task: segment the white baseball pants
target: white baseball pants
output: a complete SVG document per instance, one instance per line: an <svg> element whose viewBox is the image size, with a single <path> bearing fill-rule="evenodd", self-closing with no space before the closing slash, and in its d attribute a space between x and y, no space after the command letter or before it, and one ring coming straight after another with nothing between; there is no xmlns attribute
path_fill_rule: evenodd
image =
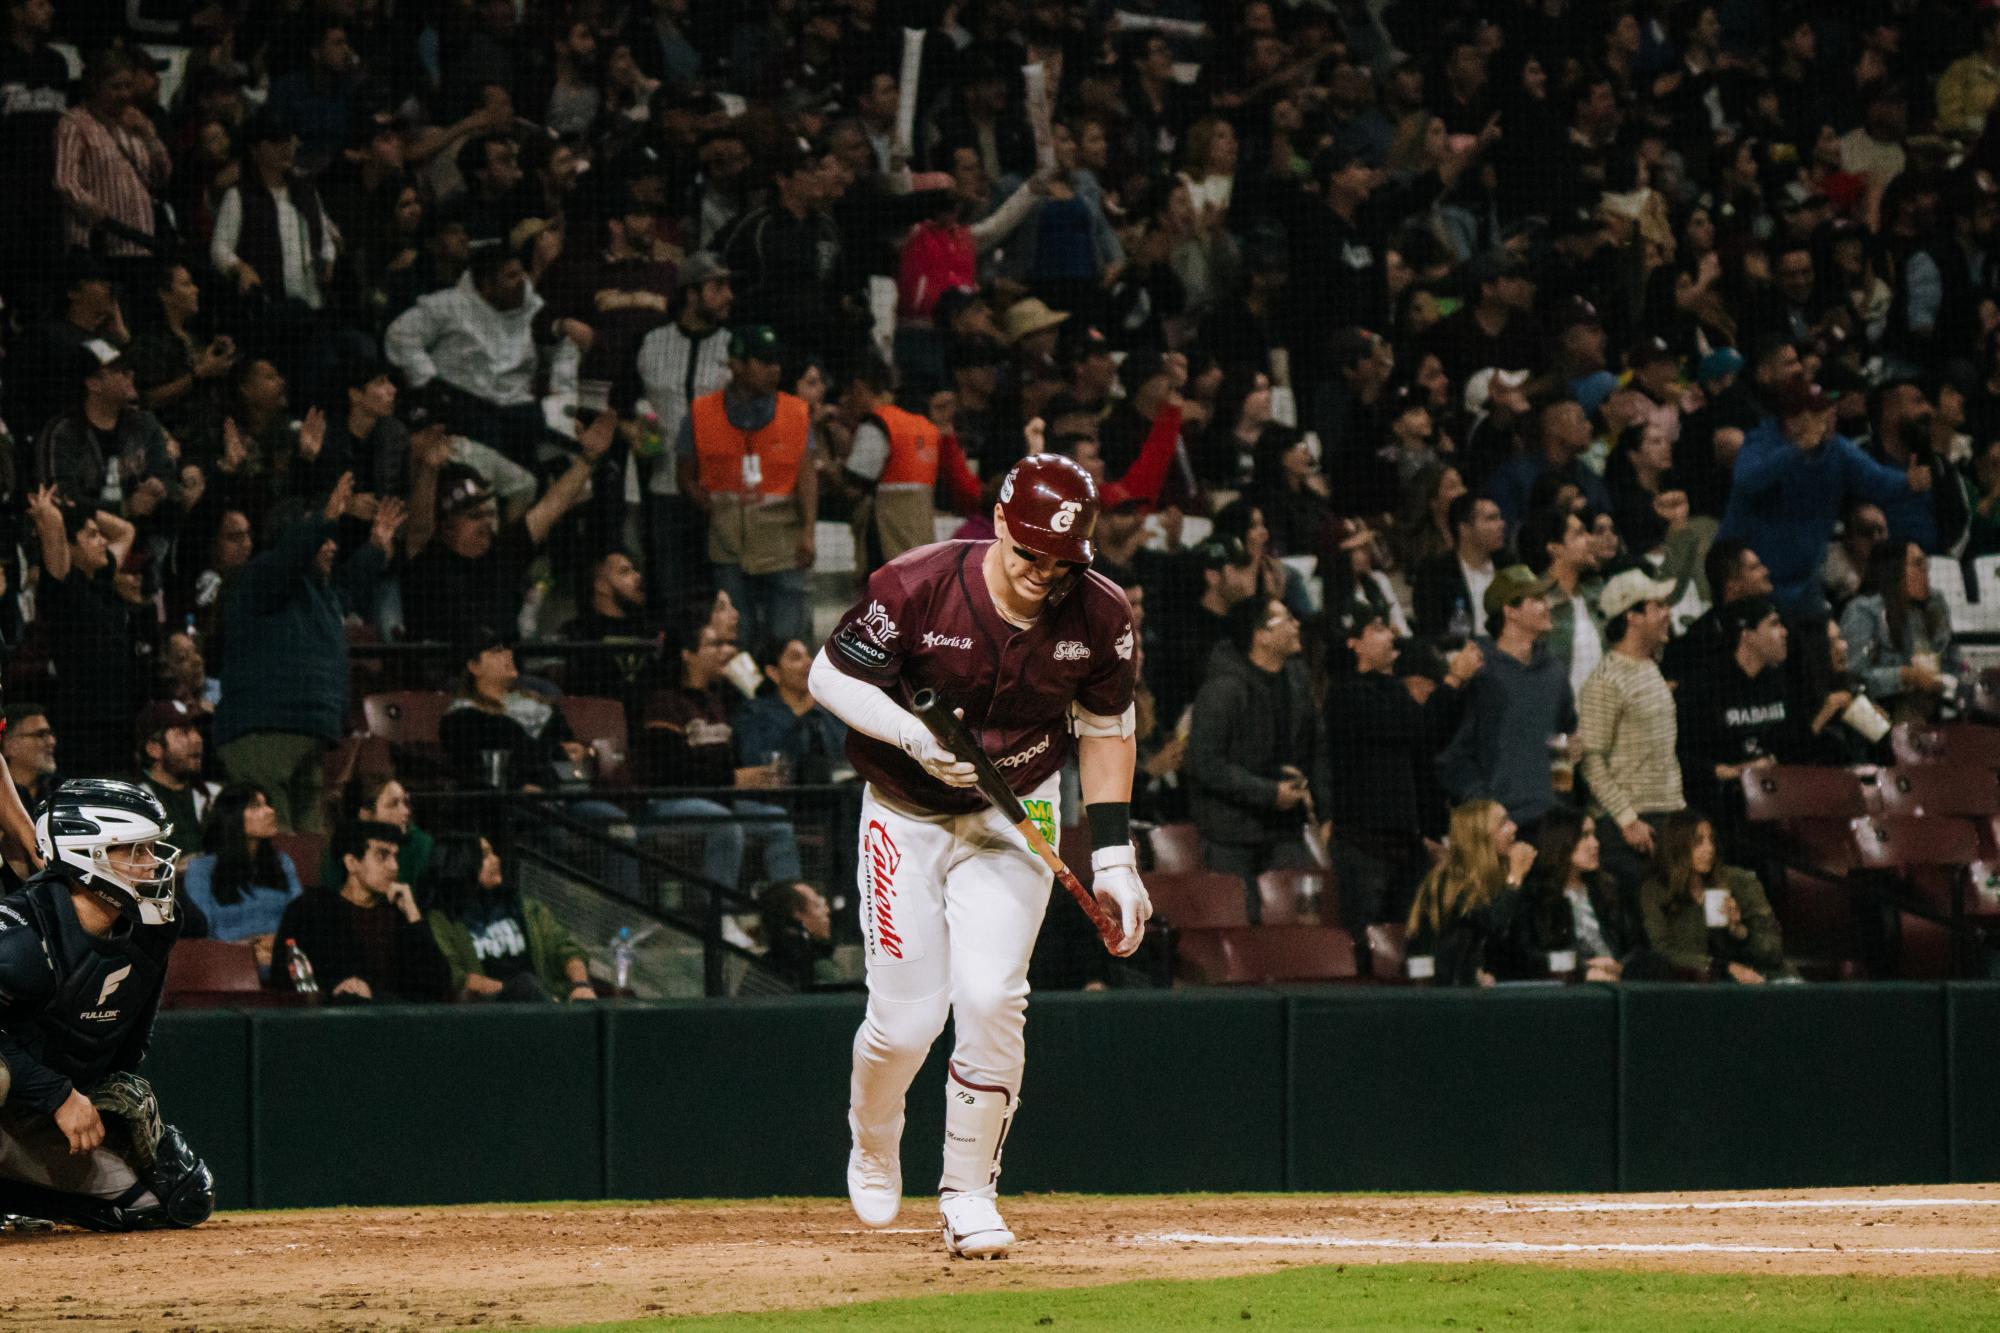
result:
<svg viewBox="0 0 2000 1333"><path fill-rule="evenodd" d="M854 1041L849 1123L857 1143L869 1152L898 1153L907 1090L950 1013L955 1023L955 1046L948 1076L942 1192L996 1194L1001 1146L1016 1107L1025 1058L1024 1033L1028 966L1050 894L1051 873L996 809L958 817L925 815L883 800L871 784L863 797L858 878L866 951L868 1006ZM1060 778L1053 776L1024 801L1060 828Z"/></svg>

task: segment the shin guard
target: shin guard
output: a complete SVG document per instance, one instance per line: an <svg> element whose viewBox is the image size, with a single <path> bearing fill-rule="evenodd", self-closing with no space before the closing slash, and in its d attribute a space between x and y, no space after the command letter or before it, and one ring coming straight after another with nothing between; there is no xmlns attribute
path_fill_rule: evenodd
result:
<svg viewBox="0 0 2000 1333"><path fill-rule="evenodd" d="M948 1065L947 1103L941 1193L996 1195L1002 1149L1019 1099L1002 1086L971 1082L954 1063Z"/></svg>

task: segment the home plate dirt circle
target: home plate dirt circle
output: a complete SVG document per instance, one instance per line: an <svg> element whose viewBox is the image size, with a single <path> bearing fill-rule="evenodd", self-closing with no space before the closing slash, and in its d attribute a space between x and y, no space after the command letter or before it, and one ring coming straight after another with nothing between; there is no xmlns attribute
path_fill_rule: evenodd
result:
<svg viewBox="0 0 2000 1333"><path fill-rule="evenodd" d="M385 1209L223 1215L194 1232L108 1237L75 1232L0 1233L0 1326L12 1332L83 1327L358 1330L580 1323L719 1311L788 1309L970 1289L1074 1287L1140 1279L1216 1277L1318 1263L1483 1261L1706 1272L2000 1276L2000 1185L1628 1196L1176 1196L1114 1199L1045 1195L1007 1199L1005 1215L1022 1239L1005 1262L973 1264L944 1258L925 1199L910 1198L897 1228L879 1233L858 1228L843 1201Z"/></svg>

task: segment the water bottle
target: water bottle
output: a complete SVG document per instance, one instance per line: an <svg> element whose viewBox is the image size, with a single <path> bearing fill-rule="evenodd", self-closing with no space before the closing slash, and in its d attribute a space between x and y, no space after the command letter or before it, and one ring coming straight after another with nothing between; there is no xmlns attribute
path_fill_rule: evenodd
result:
<svg viewBox="0 0 2000 1333"><path fill-rule="evenodd" d="M1465 598L1461 596L1457 599L1447 624L1447 636L1459 646L1470 640L1473 630L1473 621Z"/></svg>
<svg viewBox="0 0 2000 1333"><path fill-rule="evenodd" d="M295 992L316 997L320 992L312 966L306 954L298 948L295 939L288 938L285 942L287 953L287 973Z"/></svg>
<svg viewBox="0 0 2000 1333"><path fill-rule="evenodd" d="M628 983L636 952L634 934L630 926L621 926L612 939L610 949L613 960L614 984L616 991L622 993L628 991Z"/></svg>

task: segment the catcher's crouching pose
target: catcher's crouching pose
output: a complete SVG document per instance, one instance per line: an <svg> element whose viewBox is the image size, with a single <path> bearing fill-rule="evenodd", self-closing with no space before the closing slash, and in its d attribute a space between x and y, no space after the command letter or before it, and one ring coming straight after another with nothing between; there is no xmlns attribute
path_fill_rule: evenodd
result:
<svg viewBox="0 0 2000 1333"><path fill-rule="evenodd" d="M1132 696L1136 667L1130 606L1120 588L1088 570L1098 498L1090 476L1068 459L1044 454L1020 462L1003 482L992 542L947 542L910 551L878 570L815 662L810 679L815 698L849 725L848 757L865 779L859 872L869 997L866 1017L855 1038L850 1099L849 1195L860 1221L880 1228L895 1220L901 1201L900 1147L906 1090L951 1012L957 1040L948 1075L940 1210L946 1247L956 1256L1000 1255L1014 1240L995 1206L1001 1147L1020 1100L1028 962L1050 894L1050 874L1015 826L975 789L974 768L938 742L908 707L919 690L932 690L953 705L1048 840L1055 837L1060 773L1075 744L1092 840L1095 896L1122 927L1116 953L1136 949L1151 908L1137 874L1127 817L1135 760Z"/></svg>
<svg viewBox="0 0 2000 1333"><path fill-rule="evenodd" d="M176 1129L162 1124L151 1088L136 1072L148 1044L172 947L178 934L173 889L173 849L162 841L172 830L161 804L146 789L120 781L74 780L63 782L36 823L37 847L47 866L0 903L0 1211L111 1232L194 1226L208 1218L213 1206L213 1177Z"/></svg>

